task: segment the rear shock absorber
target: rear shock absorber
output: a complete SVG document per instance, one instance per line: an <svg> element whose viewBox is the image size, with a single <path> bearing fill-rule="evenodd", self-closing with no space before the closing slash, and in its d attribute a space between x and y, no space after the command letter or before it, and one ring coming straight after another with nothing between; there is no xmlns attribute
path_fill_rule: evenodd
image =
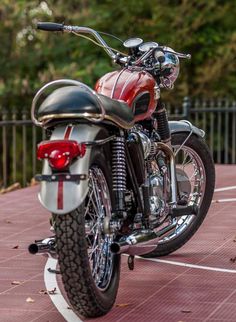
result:
<svg viewBox="0 0 236 322"><path fill-rule="evenodd" d="M125 141L124 137L115 137L117 138L113 141L112 148L112 170L113 188L113 192L115 199L115 203L113 211L115 214L122 218L126 217L125 195L126 189L126 169L125 146Z"/></svg>
<svg viewBox="0 0 236 322"><path fill-rule="evenodd" d="M159 134L162 141L162 142L166 143L170 141L171 140L171 136L168 122L168 118L164 103L163 103L160 101L159 100L155 114L156 115L158 130L158 134Z"/></svg>

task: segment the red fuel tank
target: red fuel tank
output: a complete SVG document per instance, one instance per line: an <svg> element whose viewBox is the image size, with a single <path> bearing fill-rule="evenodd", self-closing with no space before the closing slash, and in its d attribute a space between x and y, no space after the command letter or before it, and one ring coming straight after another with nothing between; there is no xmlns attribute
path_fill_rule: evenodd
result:
<svg viewBox="0 0 236 322"><path fill-rule="evenodd" d="M156 83L154 79L148 72L144 71L132 71L127 69L123 69L120 71L116 71L106 74L96 82L95 90L99 93L109 97L113 99L125 101L130 107L134 113L136 122L150 117L155 110L157 104L156 89Z"/></svg>

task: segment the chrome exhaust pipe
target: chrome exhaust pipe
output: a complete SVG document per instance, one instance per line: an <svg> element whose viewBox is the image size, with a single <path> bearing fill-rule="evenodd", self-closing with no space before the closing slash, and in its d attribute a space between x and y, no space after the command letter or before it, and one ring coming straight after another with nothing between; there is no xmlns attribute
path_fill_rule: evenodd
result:
<svg viewBox="0 0 236 322"><path fill-rule="evenodd" d="M28 248L29 253L32 254L49 254L53 257L56 257L55 242L55 237L52 237L41 240L36 240L35 243L30 244Z"/></svg>
<svg viewBox="0 0 236 322"><path fill-rule="evenodd" d="M161 231L155 232L150 229L142 229L138 230L131 234L127 236L123 236L120 240L111 244L110 247L111 252L115 254L121 254L123 253L131 255L144 255L153 251L157 246L159 240L164 237L171 232L175 230L176 226L176 222L175 222L159 230Z"/></svg>

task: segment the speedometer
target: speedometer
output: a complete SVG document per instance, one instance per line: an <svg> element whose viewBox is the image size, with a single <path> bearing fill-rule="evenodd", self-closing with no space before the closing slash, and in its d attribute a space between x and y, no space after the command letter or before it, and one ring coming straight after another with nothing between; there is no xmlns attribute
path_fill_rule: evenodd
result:
<svg viewBox="0 0 236 322"><path fill-rule="evenodd" d="M150 50L151 49L156 48L158 47L158 43L154 42L144 42L146 43L142 43L139 47L139 50L142 52L146 52Z"/></svg>
<svg viewBox="0 0 236 322"><path fill-rule="evenodd" d="M143 43L143 40L140 38L131 38L127 40L123 43L124 47L129 48L133 48L137 47Z"/></svg>

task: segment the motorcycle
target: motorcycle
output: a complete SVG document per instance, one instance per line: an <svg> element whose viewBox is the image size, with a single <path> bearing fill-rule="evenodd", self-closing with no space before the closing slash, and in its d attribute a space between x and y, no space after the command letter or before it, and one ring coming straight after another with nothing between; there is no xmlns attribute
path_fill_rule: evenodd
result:
<svg viewBox="0 0 236 322"><path fill-rule="evenodd" d="M120 68L101 77L97 82L94 90L79 81L65 79L52 81L41 88L33 99L31 114L34 124L45 129L48 138L37 145L37 158L43 161L43 172L35 177L41 182L39 198L42 205L52 213L51 224L55 235L43 240L37 241L28 247L31 254L49 253L58 259L62 280L69 300L74 310L79 314L86 317L97 317L106 314L112 307L115 301L119 283L121 254L127 254L129 268L134 269L134 256L154 257L167 255L175 251L185 244L195 233L205 218L213 196L215 177L214 164L209 150L204 140L205 132L186 121L168 121L167 111L160 97L161 88L171 89L179 74L179 58L190 58L190 55L179 53L170 48L151 41L146 43L140 38L130 38L123 43L126 54L109 47L99 32L86 27L71 26L55 23L39 22L37 26L40 30L69 32L91 40L101 47ZM45 94L50 88L51 92L45 99Z"/></svg>

